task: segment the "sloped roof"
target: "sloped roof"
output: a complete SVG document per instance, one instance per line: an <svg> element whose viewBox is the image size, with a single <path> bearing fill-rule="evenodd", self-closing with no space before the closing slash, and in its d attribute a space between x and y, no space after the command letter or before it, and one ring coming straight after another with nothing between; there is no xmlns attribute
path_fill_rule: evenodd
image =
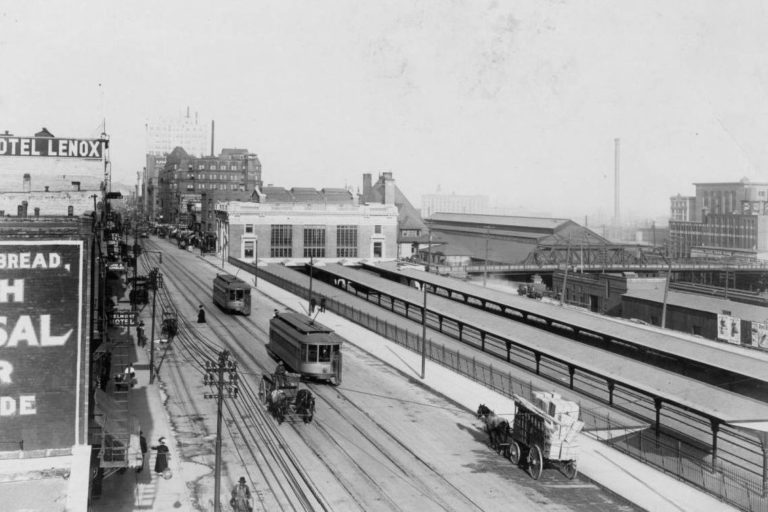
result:
<svg viewBox="0 0 768 512"><path fill-rule="evenodd" d="M166 158L166 166L173 161L178 161L190 158L189 154L180 146L176 146L172 151Z"/></svg>
<svg viewBox="0 0 768 512"><path fill-rule="evenodd" d="M295 202L310 202L308 203L322 202L323 199L319 191L313 188L305 188L295 187L290 190Z"/></svg>
<svg viewBox="0 0 768 512"><path fill-rule="evenodd" d="M264 196L264 203L278 203L293 202L293 197L289 191L283 187L277 187L270 186L264 187L261 190Z"/></svg>
<svg viewBox="0 0 768 512"><path fill-rule="evenodd" d="M348 203L353 203L354 199L352 193L346 189L340 188L323 188L321 191L325 201L329 203L341 204Z"/></svg>
<svg viewBox="0 0 768 512"><path fill-rule="evenodd" d="M672 290L667 291L667 305L716 314L722 313L724 309L730 311L731 315L744 320L759 321L764 321L766 317L766 308L759 306L728 300L721 298ZM660 285L656 288L646 289L630 289L622 296L662 304L664 297L664 286Z"/></svg>
<svg viewBox="0 0 768 512"><path fill-rule="evenodd" d="M289 190L282 187L268 186L262 188L261 191L264 197L263 203L290 203L301 202L299 203L352 204L354 201L354 196L348 190L341 188L325 188L319 191L313 188L309 188L295 187Z"/></svg>
<svg viewBox="0 0 768 512"><path fill-rule="evenodd" d="M475 214L451 213L443 213L439 212L430 216L427 220L431 222L438 222L442 221L447 222L475 224L484 224L502 226L519 227L536 229L555 230L573 221L567 219L536 217L510 216Z"/></svg>
<svg viewBox="0 0 768 512"><path fill-rule="evenodd" d="M394 188L395 196L394 201L395 205L398 209L398 226L400 230L406 229L426 231L426 227L418 210L414 208L407 198L395 184ZM364 202L371 203L383 203L384 199L385 181L383 176L380 176L377 182L373 184L368 195L361 194L361 198Z"/></svg>

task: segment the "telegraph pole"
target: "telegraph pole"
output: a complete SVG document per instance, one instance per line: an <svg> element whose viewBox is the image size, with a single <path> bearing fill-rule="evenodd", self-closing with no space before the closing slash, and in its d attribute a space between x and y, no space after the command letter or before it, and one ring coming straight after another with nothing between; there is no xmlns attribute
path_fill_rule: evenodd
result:
<svg viewBox="0 0 768 512"><path fill-rule="evenodd" d="M221 462L221 435L223 398L237 398L238 388L237 362L229 359L230 353L224 349L220 354L217 362L207 360L205 367L204 385L215 386L215 393L204 393L204 399L217 398L217 427L215 473L214 512L221 512L220 496Z"/></svg>
<svg viewBox="0 0 768 512"><path fill-rule="evenodd" d="M421 358L421 379L423 380L425 377L426 342L427 344L426 331L427 301L427 283L423 281L422 285L423 289L423 298L422 321L422 335Z"/></svg>
<svg viewBox="0 0 768 512"><path fill-rule="evenodd" d="M155 327L156 305L156 293L158 288L162 288L163 283L162 276L159 272L159 270L156 266L151 273L151 283L153 292L152 307L152 317L150 343L150 377L149 382L151 385L154 381L155 374L154 361L154 337ZM159 262L162 263L162 256Z"/></svg>
<svg viewBox="0 0 768 512"><path fill-rule="evenodd" d="M489 226L486 226L485 250L484 268L483 279L483 286L486 287L487 276L488 270L488 263L489 241Z"/></svg>

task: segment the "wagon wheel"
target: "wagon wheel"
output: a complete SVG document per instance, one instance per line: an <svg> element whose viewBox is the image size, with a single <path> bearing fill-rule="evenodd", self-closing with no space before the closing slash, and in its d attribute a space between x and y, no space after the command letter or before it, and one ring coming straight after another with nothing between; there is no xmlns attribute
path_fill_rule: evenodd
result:
<svg viewBox="0 0 768 512"><path fill-rule="evenodd" d="M538 445L533 445L530 449L528 456L528 469L531 476L534 480L538 480L541 475L543 467L543 458L541 450Z"/></svg>
<svg viewBox="0 0 768 512"><path fill-rule="evenodd" d="M578 470L576 461L568 461L562 466L562 470L565 475L569 480L573 480L576 477Z"/></svg>
<svg viewBox="0 0 768 512"><path fill-rule="evenodd" d="M263 377L261 381L260 381L258 394L259 398L262 402L262 403L266 403L267 399L267 396L268 388L266 379Z"/></svg>
<svg viewBox="0 0 768 512"><path fill-rule="evenodd" d="M516 441L512 440L509 446L509 458L512 464L517 465L519 464L521 456L521 451L520 447Z"/></svg>

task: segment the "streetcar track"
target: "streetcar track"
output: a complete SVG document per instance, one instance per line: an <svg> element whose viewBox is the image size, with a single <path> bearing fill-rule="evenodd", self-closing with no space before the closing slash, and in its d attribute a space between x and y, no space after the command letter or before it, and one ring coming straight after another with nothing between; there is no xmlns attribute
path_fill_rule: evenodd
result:
<svg viewBox="0 0 768 512"><path fill-rule="evenodd" d="M364 431L347 415L343 413L326 398L322 397L339 415L347 420L363 438L373 446L388 460L406 476L410 476L413 482L418 482L418 490L422 495L427 496L442 508L448 510L453 510L431 490L429 485L416 475L395 460L394 455L389 453L382 445L374 440L371 435ZM353 407L371 421L389 438L394 440L396 445L400 447L442 481L479 510L482 509L474 501L443 477L432 467L419 457L401 441L357 406ZM256 338L268 339L268 332L246 317L232 316L233 321ZM388 495L368 473L350 456L350 461L378 490L381 496L389 502L393 501ZM188 278L182 286L191 292L190 283L194 282L203 283L203 279L181 266L180 271ZM247 359L266 372L268 370L252 354L246 351ZM342 488L349 490L348 486L341 480L338 472L332 471ZM231 329L221 322L220 327L230 334L231 339L236 339ZM329 437L343 452L348 453L333 437L324 430ZM309 443L305 441L305 445L314 453L319 455L318 451ZM208 292L208 287L203 284L195 284L198 289ZM309 387L317 394L318 385L312 383ZM353 403L348 397L344 396L346 402ZM194 305L194 301L188 300L188 305ZM294 430L301 436L295 426L291 425ZM358 498L354 497L355 501L359 503Z"/></svg>

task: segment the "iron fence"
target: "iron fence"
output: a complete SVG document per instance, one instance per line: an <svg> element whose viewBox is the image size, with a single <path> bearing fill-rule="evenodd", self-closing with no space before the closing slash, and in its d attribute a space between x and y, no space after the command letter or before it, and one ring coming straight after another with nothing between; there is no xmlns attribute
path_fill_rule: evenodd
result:
<svg viewBox="0 0 768 512"><path fill-rule="evenodd" d="M627 424L608 413L585 407L580 403L581 420L585 423L583 433L623 453L692 485L739 509L750 512L768 512L768 500L761 475L719 462L715 463L706 460L706 454L699 447L683 441L660 436L644 424ZM511 398L514 393L532 401L535 388L532 382L514 376L507 370L477 361L474 357L432 342L428 338L425 356L429 360L483 385L498 393ZM326 298L326 309L415 352L421 352L421 333L415 333L331 298ZM259 277L302 298L309 299L309 290L298 284L265 272L259 272ZM252 266L231 258L229 262L254 272Z"/></svg>

